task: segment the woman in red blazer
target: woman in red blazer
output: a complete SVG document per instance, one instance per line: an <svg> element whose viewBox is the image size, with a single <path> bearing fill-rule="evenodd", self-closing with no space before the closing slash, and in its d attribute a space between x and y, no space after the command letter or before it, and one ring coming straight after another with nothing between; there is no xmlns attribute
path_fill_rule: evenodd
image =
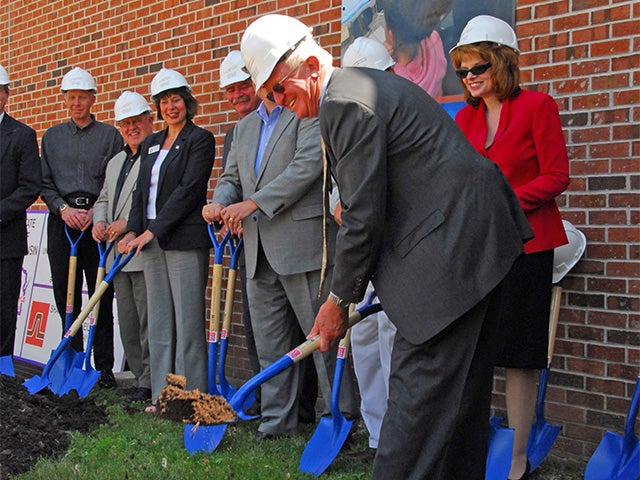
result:
<svg viewBox="0 0 640 480"><path fill-rule="evenodd" d="M496 365L506 368L506 398L509 426L515 429L512 463L509 479L527 478L530 469L526 454L526 447L535 412L537 369L546 368L547 360L548 326L552 283L553 249L568 242L555 199L569 185L568 158L557 105L551 97L543 93L522 90L519 85L518 48L515 33L508 24L496 18L484 15L471 19L461 34L460 42L450 52L453 65L464 89L467 105L456 115L456 121L477 151L497 164L511 184L534 232L534 238L525 244L525 252L517 261L504 282Z"/></svg>

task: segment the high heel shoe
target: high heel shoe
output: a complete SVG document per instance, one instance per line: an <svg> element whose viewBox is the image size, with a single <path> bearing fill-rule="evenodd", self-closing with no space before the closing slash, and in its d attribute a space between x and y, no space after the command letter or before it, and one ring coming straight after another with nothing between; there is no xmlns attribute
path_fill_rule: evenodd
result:
<svg viewBox="0 0 640 480"><path fill-rule="evenodd" d="M508 480L527 480L529 477L531 473L531 466L529 461L527 458L527 462L525 471L522 476L517 479L513 479L509 478Z"/></svg>

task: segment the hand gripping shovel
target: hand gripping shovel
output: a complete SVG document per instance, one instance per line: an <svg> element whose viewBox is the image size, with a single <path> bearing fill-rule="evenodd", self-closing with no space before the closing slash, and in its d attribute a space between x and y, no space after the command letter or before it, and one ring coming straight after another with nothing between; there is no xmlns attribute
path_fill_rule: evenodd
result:
<svg viewBox="0 0 640 480"><path fill-rule="evenodd" d="M637 380L626 420L624 437L623 437L608 430L588 462L585 473L585 480L637 480L640 476L640 441L634 432L634 427L640 405L640 373Z"/></svg>
<svg viewBox="0 0 640 480"><path fill-rule="evenodd" d="M553 426L546 421L544 415L544 405L546 393L548 377L552 360L559 314L562 289L559 285L554 285L552 294L550 318L549 331L548 354L548 361L547 368L541 370L536 408L536 420L531 429L527 445L527 454L532 472L539 466L550 451L560 432L561 426Z"/></svg>
<svg viewBox="0 0 640 480"><path fill-rule="evenodd" d="M89 315L96 304L108 288L112 281L114 276L124 267L135 254L135 251L131 251L121 262L121 255L117 256L109 272L99 286L97 286L87 305L81 312L77 318L66 332L57 348L53 352L40 377L37 375L25 381L23 384L28 390L32 394L36 393L47 387L51 387L51 373L56 367L56 363L61 360L67 350L71 349L70 345L71 339L77 332L83 322Z"/></svg>
<svg viewBox="0 0 640 480"><path fill-rule="evenodd" d="M307 357L320 347L320 336L316 335L292 350L258 374L247 381L234 395L229 402L240 420L254 420L260 416L249 416L244 413L243 407L250 395L254 394L256 388L284 370ZM184 431L184 444L189 453L203 452L210 453L215 450L222 440L228 424L233 422L204 426L187 426ZM359 321L367 316L382 310L381 305L377 303L372 305L365 305L349 316L349 328Z"/></svg>
<svg viewBox="0 0 640 480"><path fill-rule="evenodd" d="M218 369L218 376L219 382L218 389L223 397L228 401L235 393L237 389L230 385L226 378L225 372L226 368L226 360L233 309L234 297L239 255L243 246L243 239L239 239L236 245L233 238L229 237L228 244L230 255L230 260L225 301L224 315L220 338L220 349Z"/></svg>
<svg viewBox="0 0 640 480"><path fill-rule="evenodd" d="M80 398L86 397L100 376L100 372L95 370L91 365L91 355L99 313L100 303L98 300L89 318L89 328L87 344L84 352L79 352L74 360L74 365L69 374L67 379L62 388L60 395L67 394L72 388L77 391ZM105 248L101 242L97 242L100 258L97 273L95 285L99 285L105 277L107 258L113 247L114 243L109 243Z"/></svg>
<svg viewBox="0 0 640 480"><path fill-rule="evenodd" d="M340 451L349 434L353 422L346 419L340 410L339 399L342 377L349 349L350 333L350 328L339 344L332 388L331 403L331 417L322 417L314 433L306 445L300 460L300 471L311 473L317 478L328 468Z"/></svg>
<svg viewBox="0 0 640 480"><path fill-rule="evenodd" d="M77 264L77 256L78 246L86 231L81 231L74 241L69 228L65 223L65 233L70 244L70 250L65 315L65 331L68 331L73 321L73 316L75 297L75 291ZM79 352L75 352L72 348L63 351L59 360L55 365L49 376L51 381L50 386L51 390L57 393L60 392L69 372L73 366Z"/></svg>

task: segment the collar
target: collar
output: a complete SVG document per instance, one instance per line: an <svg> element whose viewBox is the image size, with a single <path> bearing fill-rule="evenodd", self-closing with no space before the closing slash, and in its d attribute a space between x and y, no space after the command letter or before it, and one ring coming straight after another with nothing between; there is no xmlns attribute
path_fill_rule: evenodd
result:
<svg viewBox="0 0 640 480"><path fill-rule="evenodd" d="M4 109L0 114L0 123L2 123L3 118L4 120L5 114Z"/></svg>
<svg viewBox="0 0 640 480"><path fill-rule="evenodd" d="M264 123L268 123L269 119L273 116L277 114L279 117L279 115L283 108L284 107L280 105L276 105L272 110L270 115L269 112L268 113L265 103L261 102L256 112L261 119Z"/></svg>
<svg viewBox="0 0 640 480"><path fill-rule="evenodd" d="M95 118L93 114L90 114L90 121L87 125L83 127L79 127L74 121L70 119L68 122L69 127L71 130L73 134L77 133L81 131L85 131L89 129L95 122Z"/></svg>
<svg viewBox="0 0 640 480"><path fill-rule="evenodd" d="M326 66L328 67L325 67L326 74L323 83L321 91L320 101L319 104L321 105L324 99L324 98L329 81L332 75L335 70L335 67L331 66Z"/></svg>

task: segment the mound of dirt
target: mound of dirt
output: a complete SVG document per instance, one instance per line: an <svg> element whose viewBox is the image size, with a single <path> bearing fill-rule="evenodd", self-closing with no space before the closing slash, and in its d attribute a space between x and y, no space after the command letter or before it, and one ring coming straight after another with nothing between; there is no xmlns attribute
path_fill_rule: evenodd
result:
<svg viewBox="0 0 640 480"><path fill-rule="evenodd" d="M80 400L74 392L60 397L47 389L33 395L21 384L21 380L0 374L0 479L7 479L13 476L27 471L33 467L39 457L61 458L67 451L72 430L87 434L93 427L108 422L104 406L96 405L90 396Z"/></svg>
<svg viewBox="0 0 640 480"><path fill-rule="evenodd" d="M236 414L223 397L215 395L204 394L198 390L184 390L186 383L185 377L168 373L167 378L168 385L163 388L158 397L157 408L157 414L163 418L179 422L206 425L232 421L236 419Z"/></svg>

